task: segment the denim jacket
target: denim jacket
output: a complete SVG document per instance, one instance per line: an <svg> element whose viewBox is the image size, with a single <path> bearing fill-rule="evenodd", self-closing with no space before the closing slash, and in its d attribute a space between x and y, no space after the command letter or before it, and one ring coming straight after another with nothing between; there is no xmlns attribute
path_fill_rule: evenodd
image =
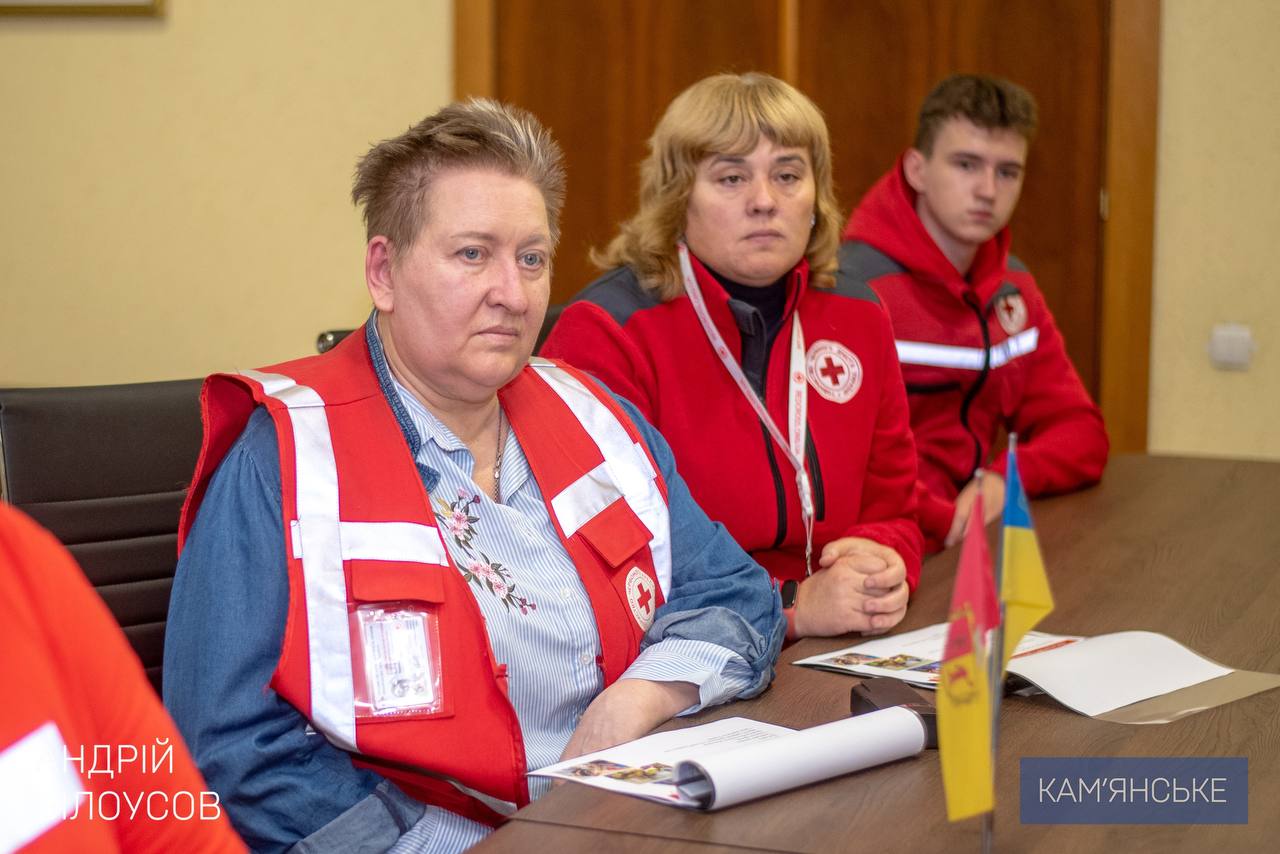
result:
<svg viewBox="0 0 1280 854"><path fill-rule="evenodd" d="M164 700L213 790L218 791L236 828L255 850L282 851L300 840L299 851L412 849L455 850L475 842L487 830L449 812L415 802L374 772L354 767L348 755L314 732L303 716L268 687L280 651L288 604L278 451L272 420L259 408L216 471L179 560L166 632ZM768 687L785 630L780 604L766 573L740 549L721 525L710 521L691 499L667 444L627 401L619 400L640 431L666 481L671 525L672 588L643 642L645 648L666 641L702 641L727 649L751 671L738 697L754 696ZM423 440L395 390L371 319L365 330L384 393L416 459ZM440 473L420 464L419 473L428 492L436 486ZM572 732L572 720L566 722L565 739Z"/></svg>

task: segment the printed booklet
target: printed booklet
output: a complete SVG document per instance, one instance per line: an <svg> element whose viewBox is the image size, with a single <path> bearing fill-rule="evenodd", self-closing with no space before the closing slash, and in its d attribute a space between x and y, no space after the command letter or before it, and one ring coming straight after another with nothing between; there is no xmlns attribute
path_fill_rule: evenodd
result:
<svg viewBox="0 0 1280 854"><path fill-rule="evenodd" d="M801 730L736 717L653 735L545 767L529 774L567 780L681 807L712 810L918 754L926 746L925 724L917 713L900 706L884 709Z"/></svg>

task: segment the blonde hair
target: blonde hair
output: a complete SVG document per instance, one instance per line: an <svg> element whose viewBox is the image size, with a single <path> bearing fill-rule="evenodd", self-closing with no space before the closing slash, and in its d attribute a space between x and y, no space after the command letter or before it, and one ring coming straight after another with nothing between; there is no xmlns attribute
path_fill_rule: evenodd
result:
<svg viewBox="0 0 1280 854"><path fill-rule="evenodd" d="M833 286L843 219L835 196L829 136L821 111L804 95L790 85L767 74L754 72L740 75L722 74L707 77L686 89L670 103L649 141L650 154L641 164L639 208L603 251L593 249L590 259L604 270L623 265L630 266L642 283L666 301L683 293L675 245L685 229L688 203L699 163L711 154L746 155L754 149L762 136L781 146L801 148L809 152L816 187L815 222L806 251L813 284L824 288Z"/></svg>
<svg viewBox="0 0 1280 854"><path fill-rule="evenodd" d="M393 256L409 250L420 233L426 213L424 199L435 177L443 170L455 168L491 168L531 182L540 189L546 209L553 247L559 236L559 217L564 201L566 178L561 149L537 118L525 110L487 99L474 98L447 106L409 128L402 135L376 143L359 161L355 171L351 200L362 207L368 240L381 234L390 240Z"/></svg>

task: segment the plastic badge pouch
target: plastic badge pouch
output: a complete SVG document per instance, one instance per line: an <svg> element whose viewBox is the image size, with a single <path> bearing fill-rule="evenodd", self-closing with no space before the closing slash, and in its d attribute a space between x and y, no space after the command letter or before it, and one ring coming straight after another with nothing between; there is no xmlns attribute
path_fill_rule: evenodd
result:
<svg viewBox="0 0 1280 854"><path fill-rule="evenodd" d="M380 603L360 606L351 614L364 668L356 667L355 704L357 718L434 714L442 709L438 620L433 608L425 607L420 603Z"/></svg>

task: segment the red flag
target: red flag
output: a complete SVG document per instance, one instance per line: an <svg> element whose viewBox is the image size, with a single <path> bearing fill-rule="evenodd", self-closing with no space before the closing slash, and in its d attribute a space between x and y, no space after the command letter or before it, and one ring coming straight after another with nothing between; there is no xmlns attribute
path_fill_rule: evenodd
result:
<svg viewBox="0 0 1280 854"><path fill-rule="evenodd" d="M999 624L999 611L992 574L992 567L983 520L982 499L980 493L973 505L962 546L949 614L950 626L947 638L944 659L969 652L971 648L971 630L981 640L985 640L986 632ZM962 618L971 614L972 625Z"/></svg>

